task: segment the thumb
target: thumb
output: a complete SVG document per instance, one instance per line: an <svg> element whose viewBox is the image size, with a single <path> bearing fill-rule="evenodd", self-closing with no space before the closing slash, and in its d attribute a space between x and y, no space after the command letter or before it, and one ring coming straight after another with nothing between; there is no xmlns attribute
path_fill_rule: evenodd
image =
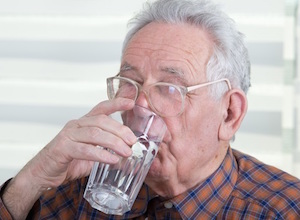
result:
<svg viewBox="0 0 300 220"><path fill-rule="evenodd" d="M122 111L131 109L134 105L134 101L130 99L124 98L115 98L115 99L103 101L98 104L88 113L84 116L90 117L88 116L93 116L101 114L109 115L117 111Z"/></svg>

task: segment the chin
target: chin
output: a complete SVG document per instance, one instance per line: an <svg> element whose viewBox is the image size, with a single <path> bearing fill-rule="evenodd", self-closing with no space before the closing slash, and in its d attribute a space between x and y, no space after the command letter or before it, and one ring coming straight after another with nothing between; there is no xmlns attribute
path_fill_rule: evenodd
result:
<svg viewBox="0 0 300 220"><path fill-rule="evenodd" d="M162 189L161 187L166 185L165 182L168 181L169 177L170 176L164 175L162 168L162 165L159 159L157 158L155 158L152 164L146 177L145 182L154 192L160 195L164 195L163 194L161 190Z"/></svg>

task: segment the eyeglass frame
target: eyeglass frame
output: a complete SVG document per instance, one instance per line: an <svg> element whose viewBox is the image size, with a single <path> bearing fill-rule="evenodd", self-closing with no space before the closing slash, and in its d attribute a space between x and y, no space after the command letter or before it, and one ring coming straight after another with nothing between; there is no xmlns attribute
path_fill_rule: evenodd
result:
<svg viewBox="0 0 300 220"><path fill-rule="evenodd" d="M172 84L173 83L162 82L158 82L148 85L147 84L148 89L146 91L141 84L129 78L117 75L117 76L107 78L106 80L107 86L107 94L109 99L113 99L115 97L110 97L112 96L110 91L113 84L112 83L114 79L117 79L126 80L133 84L135 87L137 92L134 99L134 103L136 101L140 92L143 91L145 95L150 106L154 111L157 114L163 117L174 117L178 116L182 114L184 110L185 98L188 93L194 90L207 86L220 82L225 81L228 87L229 91L232 89L230 82L227 78L223 78L216 80L198 84L196 85L185 87L187 86ZM165 116L158 111L157 110L154 106L150 98L149 93L149 88L155 86L157 85L162 85L171 86L175 88L180 92L182 101L181 108L180 112L173 116Z"/></svg>

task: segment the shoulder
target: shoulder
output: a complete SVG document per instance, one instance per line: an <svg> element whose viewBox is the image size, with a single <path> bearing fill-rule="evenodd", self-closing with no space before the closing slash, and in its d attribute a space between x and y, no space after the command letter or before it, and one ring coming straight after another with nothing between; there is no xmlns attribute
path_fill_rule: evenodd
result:
<svg viewBox="0 0 300 220"><path fill-rule="evenodd" d="M275 215L287 216L293 213L300 216L300 180L297 178L279 169L261 162L253 157L233 149L233 154L237 162L238 178L234 192L233 191L234 196L246 202L252 203L265 209L271 210L274 213L278 213Z"/></svg>
<svg viewBox="0 0 300 220"><path fill-rule="evenodd" d="M297 178L273 166L268 165L249 155L243 153L239 151L233 149L232 151L238 165L239 181L243 182L249 180L249 179L255 181L252 183L261 184L269 184L269 189L278 189L279 185L277 184L273 185L270 183L280 183L280 182L289 184L290 183L292 187L294 187L300 191L300 180Z"/></svg>

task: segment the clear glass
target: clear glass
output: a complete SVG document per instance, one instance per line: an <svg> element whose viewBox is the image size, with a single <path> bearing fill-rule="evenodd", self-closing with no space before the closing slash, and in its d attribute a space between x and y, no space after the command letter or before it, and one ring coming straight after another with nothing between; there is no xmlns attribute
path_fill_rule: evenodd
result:
<svg viewBox="0 0 300 220"><path fill-rule="evenodd" d="M131 128L138 138L136 143L132 146L133 154L128 158L121 158L117 164L112 165L101 163L95 163L92 169L86 189L83 197L91 204L91 206L107 214L121 215L130 210L137 196L153 161L158 151L158 147L162 140L166 129L166 125L162 119L150 110L136 105L131 111L119 112L111 116L130 128Z"/></svg>

